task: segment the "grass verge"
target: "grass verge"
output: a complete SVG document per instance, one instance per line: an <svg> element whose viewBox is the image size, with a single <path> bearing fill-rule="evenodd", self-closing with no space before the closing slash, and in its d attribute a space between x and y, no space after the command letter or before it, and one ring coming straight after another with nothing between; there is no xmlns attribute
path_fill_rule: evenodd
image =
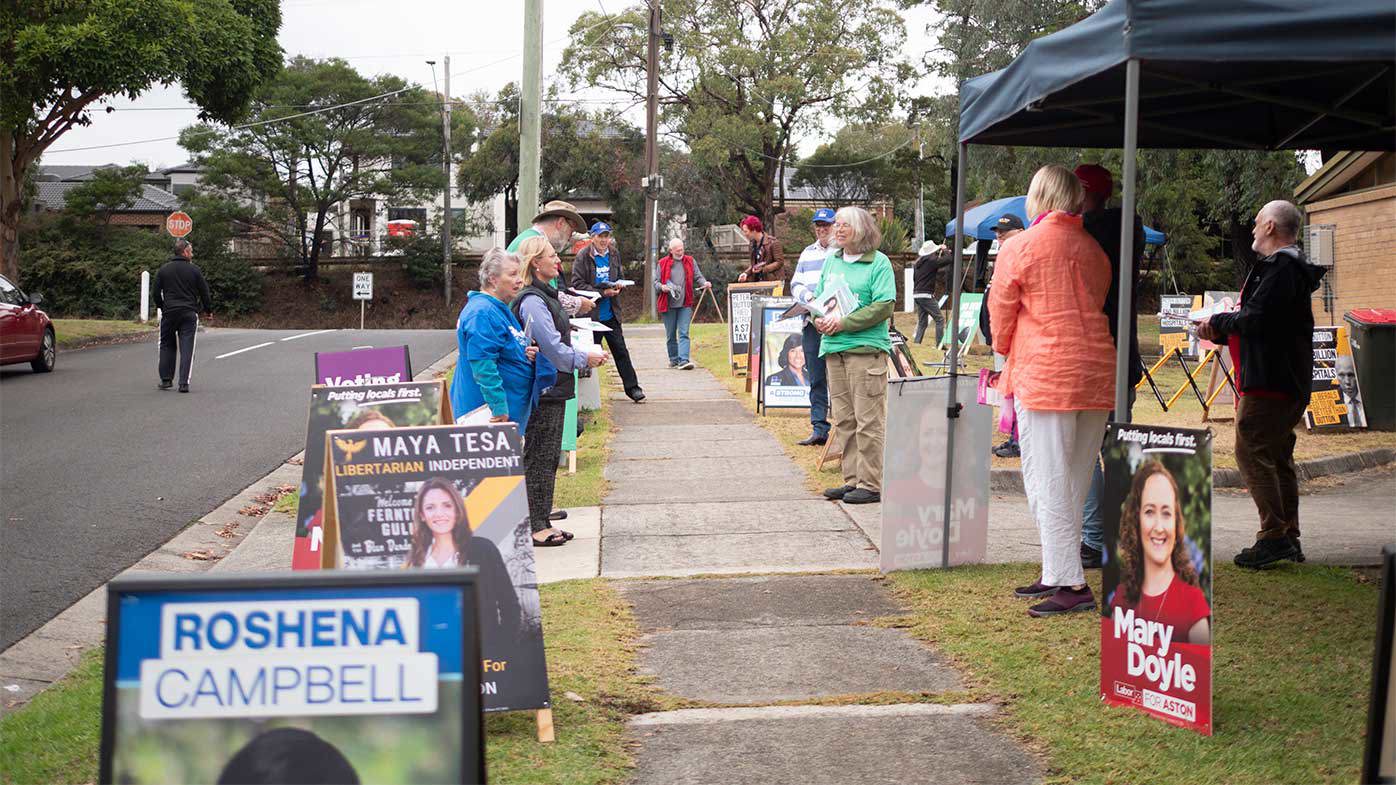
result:
<svg viewBox="0 0 1396 785"><path fill-rule="evenodd" d="M146 323L118 320L72 319L53 319L53 323L58 349L71 349L108 340L114 340L155 332L156 326L155 322Z"/></svg>
<svg viewBox="0 0 1396 785"><path fill-rule="evenodd" d="M647 711L657 706L653 688L636 673L634 651L639 632L628 606L607 582L595 579L541 586L545 641L557 739L553 744L537 743L532 713L519 712L486 716L487 758L491 782L560 782L594 785L624 782L633 763L624 741L624 721L629 714ZM32 783L86 783L96 781L100 733L102 666L100 649L87 654L78 668L24 707L0 719L0 784L17 785Z"/></svg>
<svg viewBox="0 0 1396 785"><path fill-rule="evenodd" d="M1049 782L1112 783L1169 782L1208 783L1283 783L1354 782L1359 775L1369 684L1377 590L1370 578L1347 569L1291 565L1257 574L1222 564L1215 573L1214 736L1209 738L1167 725L1133 710L1103 707L1099 700L1099 616L1093 613L1042 621L1026 617L1025 602L1011 598L1011 586L1029 583L1038 575L1036 565L990 565L894 573L888 579L912 614L899 625L956 661L974 686L1003 704L1003 727L1045 756ZM1092 572L1093 589L1099 591L1099 573Z"/></svg>
<svg viewBox="0 0 1396 785"><path fill-rule="evenodd" d="M556 485L554 507L561 508L599 506L608 488L608 484L604 477L604 470L609 454L609 446L614 433L611 418L611 393L620 389L614 370L608 366L600 371L601 394L601 409L593 412L581 412L586 428L577 441L577 473L569 475L565 469L559 472Z"/></svg>

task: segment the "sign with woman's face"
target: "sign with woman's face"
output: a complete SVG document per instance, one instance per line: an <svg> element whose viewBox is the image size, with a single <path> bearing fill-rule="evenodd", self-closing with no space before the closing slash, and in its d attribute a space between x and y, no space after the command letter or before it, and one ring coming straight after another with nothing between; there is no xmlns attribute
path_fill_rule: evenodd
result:
<svg viewBox="0 0 1396 785"><path fill-rule="evenodd" d="M807 369L808 359L805 355L802 337L804 321L801 317L779 320L779 315L794 303L790 298L760 300L761 338L762 342L761 353L762 400L766 408L809 408L810 383Z"/></svg>
<svg viewBox="0 0 1396 785"><path fill-rule="evenodd" d="M1101 630L1101 698L1109 704L1135 707L1162 720L1211 735L1211 653L1212 632L1211 549L1211 432L1153 426L1110 423L1103 448L1104 480L1101 503L1104 514L1104 555Z"/></svg>
<svg viewBox="0 0 1396 785"><path fill-rule="evenodd" d="M338 557L338 566L354 570L478 568L483 697L486 711L543 708L550 706L541 635L541 615L523 475L521 439L514 423L488 425L457 425L375 430L339 430L326 434L330 501L325 522L327 544Z"/></svg>

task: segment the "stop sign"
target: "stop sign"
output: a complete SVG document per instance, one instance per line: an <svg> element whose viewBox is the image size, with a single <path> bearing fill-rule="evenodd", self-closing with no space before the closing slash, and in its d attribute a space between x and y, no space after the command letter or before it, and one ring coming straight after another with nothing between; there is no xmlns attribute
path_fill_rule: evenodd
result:
<svg viewBox="0 0 1396 785"><path fill-rule="evenodd" d="M183 211L176 211L168 216L166 224L167 231L174 237L179 238L184 237L192 231L193 223L191 217Z"/></svg>

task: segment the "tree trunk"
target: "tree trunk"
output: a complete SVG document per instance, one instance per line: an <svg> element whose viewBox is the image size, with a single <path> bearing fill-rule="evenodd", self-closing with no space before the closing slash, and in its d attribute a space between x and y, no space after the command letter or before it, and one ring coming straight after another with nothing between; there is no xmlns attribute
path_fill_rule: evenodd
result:
<svg viewBox="0 0 1396 785"><path fill-rule="evenodd" d="M1253 239L1248 222L1243 222L1234 215L1229 219L1229 235L1231 243L1231 252L1234 268L1234 285L1238 291L1243 283L1247 274L1256 261L1256 256L1251 247Z"/></svg>
<svg viewBox="0 0 1396 785"><path fill-rule="evenodd" d="M326 209L323 208L317 211L315 224L315 228L310 239L310 245L306 268L305 281L318 281L318 260L321 248L320 236L325 224Z"/></svg>
<svg viewBox="0 0 1396 785"><path fill-rule="evenodd" d="M20 286L19 269L19 242L18 231L21 214L22 191L25 174L23 169L16 170L14 158L14 139L11 131L0 131L0 272L16 284Z"/></svg>

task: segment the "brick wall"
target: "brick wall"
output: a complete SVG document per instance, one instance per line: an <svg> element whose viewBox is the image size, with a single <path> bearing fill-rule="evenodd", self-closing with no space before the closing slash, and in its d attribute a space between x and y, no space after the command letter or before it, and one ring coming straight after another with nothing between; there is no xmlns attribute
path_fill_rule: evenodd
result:
<svg viewBox="0 0 1396 785"><path fill-rule="evenodd" d="M1306 206L1309 224L1335 224L1335 266L1329 274L1333 279L1335 297L1331 316L1325 310L1320 291L1316 293L1314 307L1315 321L1342 324L1343 314L1353 309L1367 307L1396 308L1396 184L1367 190L1312 203Z"/></svg>

